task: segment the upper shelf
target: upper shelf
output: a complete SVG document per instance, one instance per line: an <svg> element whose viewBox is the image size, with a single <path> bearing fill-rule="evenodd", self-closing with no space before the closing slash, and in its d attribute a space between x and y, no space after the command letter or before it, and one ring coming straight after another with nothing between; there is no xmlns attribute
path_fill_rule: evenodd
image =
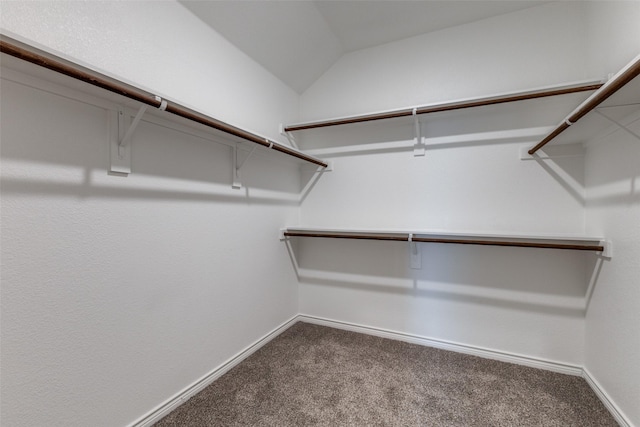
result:
<svg viewBox="0 0 640 427"><path fill-rule="evenodd" d="M589 81L518 92L512 92L494 96L468 99L444 103L432 104L413 108L385 111L376 113L346 117L288 125L284 127L285 132L290 132L364 122L382 120L458 110L537 99L597 90L604 84L600 81Z"/></svg>
<svg viewBox="0 0 640 427"><path fill-rule="evenodd" d="M539 248L588 251L601 252L604 257L611 257L611 243L602 238L578 236L546 236L538 235L455 233L433 230L429 231L379 230L355 230L289 227L281 230L281 238L296 237L305 237L394 241L432 243L481 245L486 246L497 246Z"/></svg>
<svg viewBox="0 0 640 427"><path fill-rule="evenodd" d="M416 121L417 137L420 129L417 120L421 115L429 115L428 137L422 141L426 146L454 142L503 138L515 140L517 135L529 140L540 137L542 141L527 151L531 155L555 138L558 143L579 143L593 138L607 131L612 123L627 130L628 125L640 119L638 112L640 103L640 55L605 83L594 81L583 82L481 98L475 98L431 105L316 121L293 124L284 127L285 132L295 132L384 120L385 126L391 126L391 122L405 126L412 120ZM378 127L373 134L380 135L373 145L370 137L359 142L352 126L345 126L351 129L339 139L320 133L308 141L322 141L322 147L309 146L311 153L327 155L366 151L378 146L387 149L391 146L381 142L390 140L391 129ZM396 132L399 136L394 141L411 139L410 134ZM350 141L352 145L348 147L333 147L343 141ZM557 125L550 125L563 115L567 117ZM522 132L503 132L520 128ZM571 126L572 132L562 133ZM576 122L588 115L589 119ZM594 110L597 114L588 114ZM407 149L412 146L405 143ZM309 144L307 140L300 143Z"/></svg>
<svg viewBox="0 0 640 427"><path fill-rule="evenodd" d="M264 137L229 124L196 111L178 103L162 98L148 91L104 74L12 38L1 33L0 38L0 51L5 54L56 72L135 101L144 105L150 106L173 115L218 131L244 141L248 141L255 144L322 167L329 166L325 161Z"/></svg>
<svg viewBox="0 0 640 427"><path fill-rule="evenodd" d="M602 126L602 122L612 122L623 127L626 126L617 120L629 115L629 107L635 107L636 112L640 103L640 63L640 54L574 110L539 143L528 151L531 156L548 143L557 138L559 142L563 142L557 137L570 127L577 130L571 138L581 140L593 137ZM600 112L601 118L583 126L584 121L581 121L579 126L574 126L578 121L588 115L593 118L589 113L595 110L604 109L612 109L616 106L618 111L611 110L611 114L621 117L615 118L609 114Z"/></svg>
<svg viewBox="0 0 640 427"><path fill-rule="evenodd" d="M286 126L284 130L290 131L298 146L308 153L324 158L340 156L405 151L413 151L414 155L421 156L428 150L481 144L528 143L541 139L557 124L558 118L566 115L602 85L601 81L590 80L480 98L469 99L405 109Z"/></svg>

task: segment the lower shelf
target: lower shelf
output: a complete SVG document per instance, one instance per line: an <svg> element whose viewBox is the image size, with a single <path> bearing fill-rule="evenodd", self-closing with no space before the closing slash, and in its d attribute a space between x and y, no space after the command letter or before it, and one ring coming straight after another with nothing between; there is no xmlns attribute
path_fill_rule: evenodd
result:
<svg viewBox="0 0 640 427"><path fill-rule="evenodd" d="M371 240L415 242L424 243L455 244L481 245L572 250L591 251L601 253L601 255L608 258L612 257L612 243L604 238L596 237L568 236L499 235L491 234L454 233L437 231L418 231L414 232L404 231L376 230L349 230L289 227L280 230L280 236L281 240L294 237L304 237Z"/></svg>

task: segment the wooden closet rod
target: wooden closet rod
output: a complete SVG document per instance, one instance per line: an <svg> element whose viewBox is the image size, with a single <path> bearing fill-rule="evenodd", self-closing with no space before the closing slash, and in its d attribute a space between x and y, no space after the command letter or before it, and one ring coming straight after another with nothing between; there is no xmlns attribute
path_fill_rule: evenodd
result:
<svg viewBox="0 0 640 427"><path fill-rule="evenodd" d="M439 104L429 106L417 107L415 114L425 114L470 108L540 98L574 93L586 91L591 91L599 89L602 85L600 82L595 84L583 84L575 85L554 89L548 89L494 97L480 98L472 100ZM308 123L289 125L283 129L287 132L364 122L401 117L412 116L414 113L414 109L404 109L372 114L348 117L337 119Z"/></svg>
<svg viewBox="0 0 640 427"><path fill-rule="evenodd" d="M539 143L527 152L532 155L564 131L583 117L640 74L640 55L636 59L629 64L615 76L594 93L575 110L547 136Z"/></svg>
<svg viewBox="0 0 640 427"><path fill-rule="evenodd" d="M601 252L604 250L604 246L600 245L584 245L572 244L550 243L545 243L508 241L488 240L481 240L440 238L418 237L413 237L412 241L419 242L438 243L464 244L515 247L542 248L574 250L580 250Z"/></svg>
<svg viewBox="0 0 640 427"><path fill-rule="evenodd" d="M27 45L23 47L21 43L2 34L0 41L0 51L6 54L37 65L134 100L166 111L175 115L217 130L280 152L293 157L324 167L329 166L326 162L284 145L236 127L188 108L172 101L163 100L146 91L100 73Z"/></svg>
<svg viewBox="0 0 640 427"><path fill-rule="evenodd" d="M284 231L284 237L312 237L327 238L348 239L371 240L398 241L408 241L409 236L406 234L391 235L387 234L380 234L368 233L364 234L348 233L324 232L310 232L288 231Z"/></svg>
<svg viewBox="0 0 640 427"><path fill-rule="evenodd" d="M603 252L605 247L601 245L575 244L540 242L509 240L485 240L480 238L468 239L464 239L453 237L419 237L414 235L410 240L414 242L436 243L501 246L513 247L542 248ZM284 237L309 237L328 238L351 239L374 240L397 241L409 241L409 234L401 234L351 233L325 232L293 231L284 231Z"/></svg>

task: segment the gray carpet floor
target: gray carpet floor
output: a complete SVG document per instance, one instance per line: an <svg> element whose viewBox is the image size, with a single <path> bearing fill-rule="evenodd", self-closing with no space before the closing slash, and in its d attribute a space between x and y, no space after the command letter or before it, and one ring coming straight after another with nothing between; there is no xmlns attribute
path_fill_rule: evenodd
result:
<svg viewBox="0 0 640 427"><path fill-rule="evenodd" d="M156 426L451 426L617 426L615 421L582 378L545 371L422 346L304 323L297 323L272 341L158 422Z"/></svg>

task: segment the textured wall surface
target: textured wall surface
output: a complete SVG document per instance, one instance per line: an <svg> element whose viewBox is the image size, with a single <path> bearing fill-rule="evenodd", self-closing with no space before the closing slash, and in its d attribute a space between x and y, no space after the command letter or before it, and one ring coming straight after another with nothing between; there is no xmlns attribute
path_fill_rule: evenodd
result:
<svg viewBox="0 0 640 427"><path fill-rule="evenodd" d="M603 137L587 142L586 168L587 228L589 232L605 235L614 242L614 258L602 265L589 305L586 318L585 367L632 425L640 425L640 344L640 209L640 140L617 126L609 126ZM640 54L640 2L592 2L588 10L590 66L595 71L615 72ZM604 109L604 113L617 119L635 133L640 135L640 115L637 105L625 107ZM639 99L635 93L635 103Z"/></svg>
<svg viewBox="0 0 640 427"><path fill-rule="evenodd" d="M599 74L589 76L586 72L585 45L584 40L586 32L581 2L558 2L467 24L355 52L345 55L315 83L301 95L301 120L312 120L344 115L357 114L471 97L493 95L501 92L522 90L592 77L601 78Z"/></svg>
<svg viewBox="0 0 640 427"><path fill-rule="evenodd" d="M297 313L297 284L286 251L277 239L277 229L297 220L298 164L255 154L244 169L245 189L231 190L231 148L142 121L132 143L133 173L127 178L106 175L109 139L107 111L2 79L2 423L8 425L124 425L130 423L226 361Z"/></svg>
<svg viewBox="0 0 640 427"><path fill-rule="evenodd" d="M307 314L521 354L572 364L581 364L585 302L587 287L586 270L593 267L593 255L553 250L454 246L450 245L422 244L422 270L409 270L409 245L389 242L352 242L341 240L303 239L299 242L300 290L300 312ZM334 171L318 183L302 206L301 223L305 226L353 229L403 229L416 231L435 229L465 232L540 234L582 234L584 229L583 197L566 192L563 179L551 176L545 168L535 162L518 159L521 143L427 150L426 157L415 157L408 151L334 158ZM569 158L564 169L550 162L544 162L564 172L574 170L580 177L583 157Z"/></svg>
<svg viewBox="0 0 640 427"><path fill-rule="evenodd" d="M587 315L585 366L632 422L640 426L640 411L637 404L640 399L640 319L638 308L640 297L640 146L638 138L619 129L608 137L589 146L587 158L587 220L589 231L608 236L614 243L614 258L609 262L603 263L591 298ZM640 117L636 111L634 124L629 127L640 133Z"/></svg>
<svg viewBox="0 0 640 427"><path fill-rule="evenodd" d="M146 88L157 94L195 108L216 118L278 140L284 139L279 135L279 124L296 120L298 96L295 92L232 45L177 2L169 1L73 1L34 1L3 2L0 23L2 28L53 50Z"/></svg>
<svg viewBox="0 0 640 427"><path fill-rule="evenodd" d="M16 83L3 68L2 103L2 424L9 426L112 426L132 423L232 357L297 313L297 283L286 251L277 239L277 229L298 220L299 164L278 156L255 153L242 170L247 188L231 190L231 150L227 146L142 121L132 140L133 174L126 178L108 175L108 110ZM2 2L2 28L223 119L275 138L279 122L291 120L296 115L297 95L174 2Z"/></svg>
<svg viewBox="0 0 640 427"><path fill-rule="evenodd" d="M520 160L521 149L538 141L529 130L556 124L572 107L534 102L524 114L517 109L476 111L449 119L440 116L423 122L423 135L438 143L418 158L405 148L414 136L411 121L302 134L299 142L312 150L354 145L353 152L329 155L334 165L299 207L300 179L297 163L257 153L242 170L247 189L231 191L231 152L229 147L148 122L141 122L132 142L134 173L127 178L108 176L109 112L104 108L32 87L2 70L2 250L1 255L2 423L9 425L126 425L143 416L298 312L568 364L585 366L630 420L640 425L637 409L640 347L638 329L638 195L637 140L620 131L588 146L586 157L566 157L540 163ZM555 3L346 55L300 98L175 2L3 2L0 24L10 32L238 126L281 140L277 124L305 120L477 96L603 76L625 64L638 50L638 2ZM294 271L284 244L275 239L279 227L297 224L328 227L430 229L494 233L601 234L615 241L615 259L602 265L593 254L531 249L422 245L422 270L409 269L408 244L304 239L294 243L298 271ZM390 144L383 150L366 148L373 143Z"/></svg>
<svg viewBox="0 0 640 427"><path fill-rule="evenodd" d="M354 152L334 154L334 171L318 183L301 208L302 225L343 228L433 229L479 233L584 234L584 157L570 157L540 163L520 160L520 151L543 138L525 135L526 130L554 125L587 95L569 100L532 101L525 107L506 105L424 116L421 129L429 144L424 157L414 157L412 151L398 147L415 137L411 121L369 123L303 133L302 141L308 148L351 146ZM381 242L305 241L299 247L301 273L300 304L302 313L578 365L582 362L587 283L586 273L595 263L591 254L556 251L422 244L422 270L409 270L408 245ZM580 4L552 4L482 21L346 55L300 98L303 116L335 115L335 110L359 112L480 95L579 80L585 77ZM512 138L486 137L492 132L511 132ZM557 50L558 43L566 47L560 54ZM376 151L376 144L390 144Z"/></svg>

